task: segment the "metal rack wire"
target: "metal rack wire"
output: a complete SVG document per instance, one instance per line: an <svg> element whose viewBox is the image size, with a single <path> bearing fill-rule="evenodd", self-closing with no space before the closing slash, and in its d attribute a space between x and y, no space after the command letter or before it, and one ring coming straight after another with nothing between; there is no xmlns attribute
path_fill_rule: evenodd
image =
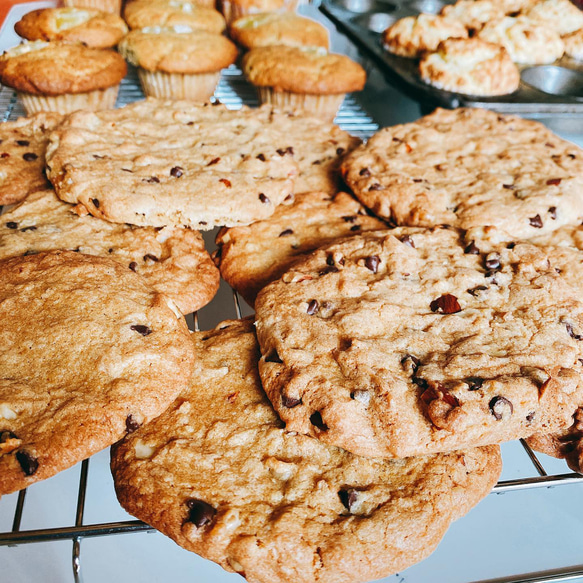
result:
<svg viewBox="0 0 583 583"><path fill-rule="evenodd" d="M82 583L81 545L84 538L98 537L154 530L140 520L84 524L84 518L90 459L81 464L74 524L69 526L31 530L21 530L27 492L23 489L18 495L10 532L0 532L0 546L13 546L50 541L72 540L72 569L74 583ZM532 465L532 475L524 478L502 481L495 486L493 492L498 493L579 483L583 480L583 475L572 472L554 474L546 470L542 462L523 440L522 445ZM240 70L235 65L224 71L215 96L230 109L237 109L244 105L254 106L258 103L254 89L244 79ZM378 125L363 109L354 97L348 97L335 120L338 125L352 134L365 139L378 129ZM583 564L555 570L481 581L477 583L556 583L570 581L583 576ZM5 88L0 91L0 109L3 121L15 119L24 113L14 93ZM143 98L134 69L122 83L118 103L118 107ZM241 304L237 293L233 291L233 311L222 318L240 318L242 314ZM186 318L191 329L198 330L198 313Z"/></svg>

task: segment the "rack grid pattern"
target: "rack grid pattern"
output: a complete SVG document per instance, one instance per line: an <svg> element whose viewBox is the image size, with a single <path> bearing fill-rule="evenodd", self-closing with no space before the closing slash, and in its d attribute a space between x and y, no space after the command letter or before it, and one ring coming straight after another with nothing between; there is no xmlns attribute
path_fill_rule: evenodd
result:
<svg viewBox="0 0 583 583"><path fill-rule="evenodd" d="M80 474L74 525L69 526L22 531L21 526L27 490L19 491L10 532L0 532L0 546L13 546L50 541L72 540L72 576L75 583L83 583L81 567L81 545L83 538L149 531L154 531L151 527L139 520L84 524L85 505L90 459L82 462ZM547 471L539 458L525 442L520 441L532 465L532 475L519 479L500 481L492 491L498 493L579 483L583 480L583 475L573 472L554 474ZM254 88L246 82L240 69L233 65L224 71L215 95L217 99L231 109L238 109L245 105L253 107L259 105ZM335 121L341 128L365 140L378 129L378 125L363 109L354 97L348 95ZM583 564L556 570L524 574L475 583L562 583L583 577ZM122 82L117 105L122 106L143 98L135 69L131 68L127 77ZM14 92L3 87L0 91L0 103L1 121L13 120L24 114ZM240 318L242 314L238 294L233 290L233 313L224 314L224 318ZM187 316L189 327L194 330L199 330L197 313Z"/></svg>

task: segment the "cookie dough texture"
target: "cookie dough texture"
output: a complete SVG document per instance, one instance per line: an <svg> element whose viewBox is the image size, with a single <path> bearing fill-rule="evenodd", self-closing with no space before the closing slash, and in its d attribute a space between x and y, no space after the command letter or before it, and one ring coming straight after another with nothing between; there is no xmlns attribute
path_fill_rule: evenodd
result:
<svg viewBox="0 0 583 583"><path fill-rule="evenodd" d="M531 19L539 22L544 26L554 29L561 35L565 35L574 32L579 29L583 28L583 12L568 0L542 0L537 2L526 12L526 16Z"/></svg>
<svg viewBox="0 0 583 583"><path fill-rule="evenodd" d="M540 123L478 109L439 110L412 123L385 128L344 159L341 168L344 178L359 199L376 214L399 225L424 226L447 224L464 229L494 224L517 240L542 235L566 225L579 225L583 220L583 151L578 147L557 137Z"/></svg>
<svg viewBox="0 0 583 583"><path fill-rule="evenodd" d="M382 38L384 47L388 51L397 55L412 58L420 56L423 52L436 50L440 42L449 38L468 38L468 32L464 24L454 19L428 14L421 14L417 16L407 17L400 19L384 31Z"/></svg>
<svg viewBox="0 0 583 583"><path fill-rule="evenodd" d="M67 7L34 10L24 15L22 19L15 24L15 31L22 37L29 40L36 40L53 41L62 40L72 42L79 42L94 48L110 48L115 46L128 31L125 22L117 15L97 10Z"/></svg>
<svg viewBox="0 0 583 583"><path fill-rule="evenodd" d="M291 194L298 169L307 168L307 181L329 180L330 167L338 157L337 150L345 151L356 141L336 126L316 119L277 112L268 107L230 111L223 106L199 105L178 101L169 102L149 99L117 110L94 114L81 112L70 117L60 130L52 134L48 152L48 175L60 198L69 202L81 203L94 215L111 221L153 226L182 225L198 229L211 229L216 225L235 226L266 218L274 212L276 206ZM99 191L99 207L91 203Z"/></svg>
<svg viewBox="0 0 583 583"><path fill-rule="evenodd" d="M126 224L112 223L89 215L83 207L77 208L59 200L51 189L30 194L24 202L14 209L3 215L0 224L0 259L54 250L67 250L110 258L144 277L149 286L172 299L183 314L191 313L205 305L214 297L219 285L219 273L206 250L200 232L178 227L136 227Z"/></svg>
<svg viewBox="0 0 583 583"><path fill-rule="evenodd" d="M0 265L0 428L0 494L10 493L53 475L119 440L123 435L160 414L187 385L192 367L192 348L185 322L168 299L147 287L141 277L110 259L93 257L71 252L53 252L4 260Z"/></svg>
<svg viewBox="0 0 583 583"><path fill-rule="evenodd" d="M451 522L466 513L492 488L502 468L497 446L447 454L393 461L363 459L303 435L285 432L262 390L257 371L258 350L251 320L225 322L213 331L193 334L196 362L192 384L163 416L132 434L112 449L112 469L117 495L123 507L175 540L178 544L258 583L332 581L342 583L367 581L390 574L424 558L432 551Z"/></svg>
<svg viewBox="0 0 583 583"><path fill-rule="evenodd" d="M262 354L259 368L264 388L288 430L311 435L362 456L404 457L489 444L565 428L583 397L577 336L583 329L583 306L579 293L560 278L545 250L524 242L509 248L505 245L486 255L468 245L456 229L439 227L431 230L404 228L380 232L370 232L318 250L261 291L256 300L257 332Z"/></svg>
<svg viewBox="0 0 583 583"><path fill-rule="evenodd" d="M0 124L0 205L6 205L20 201L30 193L48 186L48 182L44 173L45 163L45 154L49 133L61 122L62 118L59 114L44 112L25 118L20 118L15 121Z"/></svg>
<svg viewBox="0 0 583 583"><path fill-rule="evenodd" d="M459 0L454 4L448 4L441 10L441 15L450 19L460 22L469 29L476 30L480 30L487 22L501 18L505 16L505 11L503 7L499 2L488 0Z"/></svg>
<svg viewBox="0 0 583 583"><path fill-rule="evenodd" d="M563 39L565 47L565 53L570 57L575 60L579 61L583 61L583 28L570 34L564 36Z"/></svg>
<svg viewBox="0 0 583 583"><path fill-rule="evenodd" d="M320 192L298 194L290 205L280 205L269 219L247 226L221 230L215 239L219 249L215 253L215 259L220 267L222 277L252 305L258 292L269 283L277 279L296 261L315 249L342 237L352 235L366 230L381 229L386 226L382 221L367 215L364 208L348 194L342 192L332 195Z"/></svg>
<svg viewBox="0 0 583 583"><path fill-rule="evenodd" d="M433 53L426 53L421 59L419 65L420 77L427 83L443 90L472 95L487 96L505 95L513 92L518 89L520 81L519 71L504 48L477 38L461 39L444 40Z"/></svg>

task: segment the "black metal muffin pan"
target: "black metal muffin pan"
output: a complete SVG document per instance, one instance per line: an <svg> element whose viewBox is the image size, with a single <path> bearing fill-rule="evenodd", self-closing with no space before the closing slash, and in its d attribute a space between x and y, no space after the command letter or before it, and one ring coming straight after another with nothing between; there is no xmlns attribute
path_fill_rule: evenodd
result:
<svg viewBox="0 0 583 583"><path fill-rule="evenodd" d="M445 5L451 3L443 0L322 0L320 6L323 13L335 23L337 27L370 56L391 81L417 100L432 106L452 107L481 107L501 112L533 116L542 115L564 115L583 114L583 63L564 57L551 65L537 66L520 66L521 80L518 90L509 95L493 97L471 96L437 89L425 83L420 77L418 71L418 60L402 57L389 53L383 48L381 33L398 19L422 13L438 14Z"/></svg>

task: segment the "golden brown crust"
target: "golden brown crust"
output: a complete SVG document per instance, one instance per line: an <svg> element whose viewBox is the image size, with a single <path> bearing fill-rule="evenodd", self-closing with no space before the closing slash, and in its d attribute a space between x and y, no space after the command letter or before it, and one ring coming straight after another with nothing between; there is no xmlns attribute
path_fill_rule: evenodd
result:
<svg viewBox="0 0 583 583"><path fill-rule="evenodd" d="M325 26L318 22L293 13L274 12L249 15L238 19L229 26L229 33L232 39L242 46L248 49L264 46L280 45L293 46L318 46L329 49L329 34Z"/></svg>
<svg viewBox="0 0 583 583"><path fill-rule="evenodd" d="M124 21L117 15L97 10L62 7L34 10L24 15L22 19L15 24L15 31L22 37L29 40L43 40L48 41L65 40L71 42L79 42L94 48L113 48L127 32L127 27Z"/></svg>
<svg viewBox="0 0 583 583"><path fill-rule="evenodd" d="M195 30L191 32L183 31L178 32L172 28L157 28L153 30L147 28L130 32L121 42L119 46L120 53L132 64L150 71L161 71L167 73L175 73L190 74L216 72L234 63L238 54L236 46L224 36Z"/></svg>
<svg viewBox="0 0 583 583"><path fill-rule="evenodd" d="M68 93L83 93L111 87L120 83L128 70L125 61L116 51L90 48L83 45L57 41L46 43L42 41L34 41L9 50L0 57L0 82L19 91L32 94L58 95Z"/></svg>
<svg viewBox="0 0 583 583"><path fill-rule="evenodd" d="M337 94L363 90L366 80L366 73L360 65L343 55L328 53L324 48L306 47L269 46L255 48L246 54L243 60L243 70L249 81L254 85L271 87L276 91L288 91L296 93L319 94Z"/></svg>

